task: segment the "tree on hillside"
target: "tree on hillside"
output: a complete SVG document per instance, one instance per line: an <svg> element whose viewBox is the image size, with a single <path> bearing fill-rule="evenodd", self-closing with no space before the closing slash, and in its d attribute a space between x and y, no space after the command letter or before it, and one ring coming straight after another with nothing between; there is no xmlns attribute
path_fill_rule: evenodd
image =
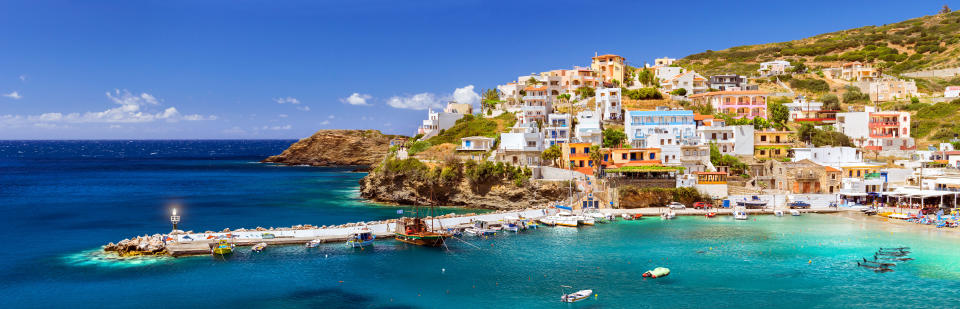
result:
<svg viewBox="0 0 960 309"><path fill-rule="evenodd" d="M574 91L579 95L581 99L584 99L595 96L595 89L587 86L581 86Z"/></svg>
<svg viewBox="0 0 960 309"><path fill-rule="evenodd" d="M670 94L680 96L684 96L687 94L687 90L684 88L678 88L678 89L671 91Z"/></svg>
<svg viewBox="0 0 960 309"><path fill-rule="evenodd" d="M538 85L540 82L538 80L531 76L527 81L526 84L529 86Z"/></svg>
<svg viewBox="0 0 960 309"><path fill-rule="evenodd" d="M627 139L626 135L622 130L618 129L614 129L606 129L602 132L603 146L607 148L614 148L618 147L624 143Z"/></svg>
<svg viewBox="0 0 960 309"><path fill-rule="evenodd" d="M948 14L952 12L950 8L945 4L939 12L941 14Z"/></svg>
<svg viewBox="0 0 960 309"><path fill-rule="evenodd" d="M646 87L653 87L654 85L654 75L653 71L648 68L645 68L639 72L638 75L638 81L644 85Z"/></svg>
<svg viewBox="0 0 960 309"><path fill-rule="evenodd" d="M551 162L552 165L556 165L556 160L562 157L561 150L559 144L554 144L556 145L551 146L545 150L541 154L541 161Z"/></svg>
<svg viewBox="0 0 960 309"><path fill-rule="evenodd" d="M785 126L785 125L789 119L789 109L784 105L780 103L769 102L767 108L770 122L771 122L780 126Z"/></svg>
<svg viewBox="0 0 960 309"><path fill-rule="evenodd" d="M823 110L840 110L841 106L838 97L834 94L824 94L820 99L823 103Z"/></svg>

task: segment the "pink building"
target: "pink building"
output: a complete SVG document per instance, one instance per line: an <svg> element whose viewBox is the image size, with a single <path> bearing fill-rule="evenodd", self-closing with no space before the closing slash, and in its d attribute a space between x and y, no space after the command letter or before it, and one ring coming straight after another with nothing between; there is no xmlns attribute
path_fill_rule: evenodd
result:
<svg viewBox="0 0 960 309"><path fill-rule="evenodd" d="M694 105L699 105L710 104L716 112L730 114L734 115L734 118L744 118L752 119L756 117L766 118L767 99L768 93L761 91L717 91L690 95L689 97Z"/></svg>

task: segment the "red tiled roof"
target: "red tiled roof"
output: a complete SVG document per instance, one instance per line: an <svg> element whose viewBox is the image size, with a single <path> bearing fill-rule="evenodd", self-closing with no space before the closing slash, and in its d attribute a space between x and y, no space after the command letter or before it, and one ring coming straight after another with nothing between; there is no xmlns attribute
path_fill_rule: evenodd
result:
<svg viewBox="0 0 960 309"><path fill-rule="evenodd" d="M722 95L769 95L769 93L763 91L755 90L742 90L740 91L718 91L710 92L695 94L689 96L690 98L699 97L711 96Z"/></svg>

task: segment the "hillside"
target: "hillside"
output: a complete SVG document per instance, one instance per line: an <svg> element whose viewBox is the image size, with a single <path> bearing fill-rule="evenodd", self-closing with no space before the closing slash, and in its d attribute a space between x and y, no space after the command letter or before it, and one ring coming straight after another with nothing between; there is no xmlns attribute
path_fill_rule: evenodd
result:
<svg viewBox="0 0 960 309"><path fill-rule="evenodd" d="M916 18L897 23L878 26L869 26L823 34L807 38L785 42L740 46L717 51L709 50L682 58L676 63L686 68L695 70L704 75L731 73L746 75L756 75L759 63L777 59L785 59L795 63L803 63L808 68L815 69L819 67L836 67L844 62L855 61L867 62L884 69L885 73L892 74L928 69L956 67L960 65L960 11Z"/></svg>
<svg viewBox="0 0 960 309"><path fill-rule="evenodd" d="M279 163L293 165L327 166L348 165L372 165L381 161L388 152L390 139L398 136L382 134L379 130L320 130L310 137L302 139L295 143L278 155L268 157L262 162Z"/></svg>

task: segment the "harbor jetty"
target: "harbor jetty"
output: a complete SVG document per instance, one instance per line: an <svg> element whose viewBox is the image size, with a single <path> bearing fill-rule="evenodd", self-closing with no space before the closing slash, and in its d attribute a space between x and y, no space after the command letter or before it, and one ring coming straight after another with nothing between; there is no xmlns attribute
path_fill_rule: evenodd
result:
<svg viewBox="0 0 960 309"><path fill-rule="evenodd" d="M236 246L252 246L261 242L270 245L301 245L314 240L322 242L345 242L361 226L365 226L376 235L378 240L393 238L396 227L397 219L376 221L351 223L332 226L299 225L281 228L225 229L218 232L208 231L200 233L189 231L173 231L167 234L145 235L102 246L104 251L122 256L150 256L163 255L175 257L210 254L211 247L221 239L228 239ZM444 229L464 225L476 220L493 221L502 220L509 216L535 219L550 213L545 209L528 209L516 211L501 211L483 214L467 214L459 215L451 214L425 218L426 224L435 224L436 229Z"/></svg>

